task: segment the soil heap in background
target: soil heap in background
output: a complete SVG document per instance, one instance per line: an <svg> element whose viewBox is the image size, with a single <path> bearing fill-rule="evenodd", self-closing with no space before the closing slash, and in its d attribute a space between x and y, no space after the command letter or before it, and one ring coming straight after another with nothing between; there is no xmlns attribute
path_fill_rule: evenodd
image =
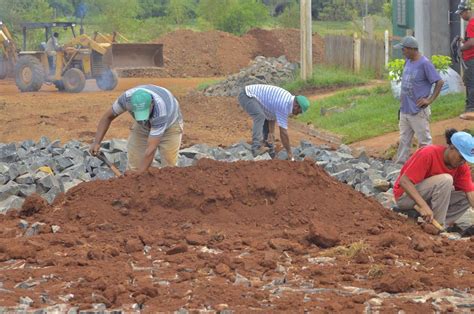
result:
<svg viewBox="0 0 474 314"><path fill-rule="evenodd" d="M418 227L384 208L380 204L330 177L312 161L294 162L284 161L224 163L203 159L194 167L154 169L141 176L132 175L106 181L87 182L73 188L49 206L31 199L22 212L12 212L1 218L0 259L2 290L0 302L3 306L15 306L21 297L31 297L33 307L45 307L52 304L66 303L86 309L97 303L103 303L109 308L131 309L133 303L149 312L195 309L247 311L251 309L262 309L266 311L363 311L365 302L373 297L376 292L394 293L447 288L470 289L474 280L472 265L474 246L472 241L452 241L427 235ZM381 307L381 311L398 309L421 312L434 311L430 303L413 303L410 299L386 298ZM349 287L372 288L351 295Z"/></svg>
<svg viewBox="0 0 474 314"><path fill-rule="evenodd" d="M267 57L277 57L284 55L292 62L298 62L300 58L300 33L298 29L279 29L267 30L255 29L240 37L225 32L217 31L197 32L189 30L178 30L167 34L157 39L156 42L164 44L164 70L171 77L184 77L223 76L238 72L242 68L248 66L249 62L259 55ZM324 56L324 42L319 35L313 34L313 63L322 63ZM142 76L147 74L140 72Z"/></svg>

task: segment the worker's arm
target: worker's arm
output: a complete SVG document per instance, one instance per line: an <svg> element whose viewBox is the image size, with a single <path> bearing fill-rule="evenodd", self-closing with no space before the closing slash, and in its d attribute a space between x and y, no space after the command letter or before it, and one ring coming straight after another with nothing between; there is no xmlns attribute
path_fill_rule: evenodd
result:
<svg viewBox="0 0 474 314"><path fill-rule="evenodd" d="M274 145L275 143L275 120L268 120L268 124L269 130L268 139L267 141L272 144Z"/></svg>
<svg viewBox="0 0 474 314"><path fill-rule="evenodd" d="M402 175L400 179L399 183L402 188L409 197L412 198L419 207L419 211L421 215L427 222L431 222L433 218L433 211L419 193L413 183L406 175Z"/></svg>
<svg viewBox="0 0 474 314"><path fill-rule="evenodd" d="M463 44L460 49L462 51L464 51L470 49L474 47L474 38L469 38L468 40L463 42Z"/></svg>
<svg viewBox="0 0 474 314"><path fill-rule="evenodd" d="M291 160L293 159L292 151L291 150L289 137L287 129L280 127L280 138L283 146L286 150L288 155L288 159Z"/></svg>
<svg viewBox="0 0 474 314"><path fill-rule="evenodd" d="M470 205L473 209L474 207L474 191L470 191L472 192L466 192L467 197Z"/></svg>
<svg viewBox="0 0 474 314"><path fill-rule="evenodd" d="M138 169L138 173L142 173L146 171L150 166L152 163L154 159L155 154L160 142L160 137L156 137L148 136L147 146L144 157Z"/></svg>
<svg viewBox="0 0 474 314"><path fill-rule="evenodd" d="M100 145L105 135L109 128L111 123L117 116L113 113L112 108L109 108L104 114L99 122L96 133L94 141L91 145L89 150L90 152L93 156L97 155L100 149Z"/></svg>
<svg viewBox="0 0 474 314"><path fill-rule="evenodd" d="M417 100L417 106L423 108L429 105L431 105L438 96L444 83L444 81L442 80L438 80L436 83L434 90L430 97L426 98L421 98Z"/></svg>

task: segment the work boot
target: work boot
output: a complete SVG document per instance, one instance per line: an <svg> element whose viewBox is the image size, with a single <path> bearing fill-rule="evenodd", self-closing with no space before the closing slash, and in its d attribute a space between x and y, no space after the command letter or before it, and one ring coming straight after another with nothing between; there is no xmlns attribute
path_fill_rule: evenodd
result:
<svg viewBox="0 0 474 314"><path fill-rule="evenodd" d="M252 153L253 157L256 157L264 154L268 152L269 152L270 149L268 147L262 146L260 148L256 149L252 149Z"/></svg>

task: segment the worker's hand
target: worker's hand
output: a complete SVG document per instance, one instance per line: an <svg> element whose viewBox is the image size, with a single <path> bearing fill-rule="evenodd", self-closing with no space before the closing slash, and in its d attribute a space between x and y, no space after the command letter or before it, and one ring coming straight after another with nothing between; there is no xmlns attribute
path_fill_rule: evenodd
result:
<svg viewBox="0 0 474 314"><path fill-rule="evenodd" d="M416 210L420 213L421 216L426 222L431 223L434 217L433 216L433 212L430 207L426 206L420 207L421 206L416 206Z"/></svg>
<svg viewBox="0 0 474 314"><path fill-rule="evenodd" d="M419 99L418 99L416 103L418 107L423 108L424 108L430 105L432 103L428 100L430 99L425 98L421 98Z"/></svg>
<svg viewBox="0 0 474 314"><path fill-rule="evenodd" d="M95 156L99 153L100 149L100 143L94 143L96 142L92 143L89 149L90 154L94 156Z"/></svg>

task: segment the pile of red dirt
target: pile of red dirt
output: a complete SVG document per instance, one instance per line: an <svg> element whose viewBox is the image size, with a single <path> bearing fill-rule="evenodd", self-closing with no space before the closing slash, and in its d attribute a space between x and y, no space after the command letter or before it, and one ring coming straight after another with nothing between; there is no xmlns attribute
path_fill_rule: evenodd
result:
<svg viewBox="0 0 474 314"><path fill-rule="evenodd" d="M255 29L240 37L220 31L197 32L189 30L178 30L158 38L155 42L164 44L164 69L167 74L174 77L183 77L187 76L196 77L228 75L234 73L247 66L256 56L277 57L285 54L292 63L300 60L300 32L296 29L277 29L269 30ZM324 58L324 42L320 36L316 34L313 37L313 62L320 63ZM139 74L143 76L144 72Z"/></svg>
<svg viewBox="0 0 474 314"><path fill-rule="evenodd" d="M365 302L379 292L395 293L446 288L469 289L474 281L472 262L474 251L474 241L451 241L426 234L417 226L385 209L381 205L333 179L311 161L297 162L277 161L223 163L204 159L192 167L155 169L141 176L131 175L110 180L84 183L70 190L49 206L31 199L23 211L13 212L0 218L2 229L0 236L0 280L3 284L0 302L3 306L14 306L22 296L34 300L33 307L43 307L49 304L66 303L85 309L102 302L109 308L131 309L131 304L138 304L147 312L195 309L248 311L249 309L271 311L363 311ZM434 311L430 303L414 303L407 299L387 298L381 310ZM350 287L368 288L357 295L349 293ZM30 228L26 228L19 226L20 219L27 220ZM36 235L32 235L31 227L36 221Z"/></svg>

